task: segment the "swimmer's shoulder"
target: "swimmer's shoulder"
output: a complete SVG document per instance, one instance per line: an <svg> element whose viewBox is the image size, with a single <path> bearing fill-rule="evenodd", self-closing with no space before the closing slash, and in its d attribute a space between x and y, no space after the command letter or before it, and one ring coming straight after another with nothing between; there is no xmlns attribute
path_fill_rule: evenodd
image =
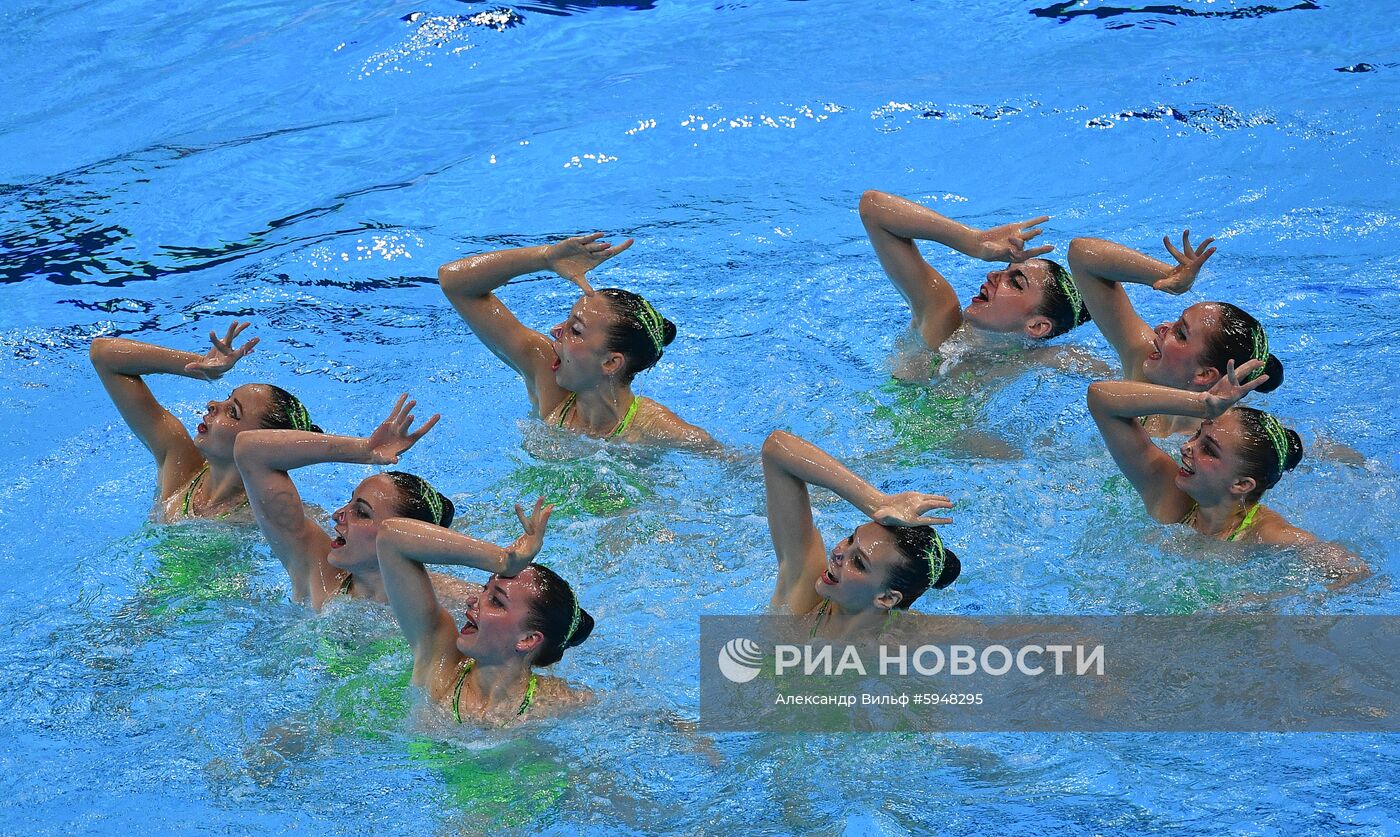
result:
<svg viewBox="0 0 1400 837"><path fill-rule="evenodd" d="M649 398L638 396L639 406L631 425L621 437L622 441L644 444L654 444L700 450L720 447L707 431L687 421L665 406Z"/></svg>
<svg viewBox="0 0 1400 837"><path fill-rule="evenodd" d="M589 689L571 684L562 678L541 674L536 676L537 680L535 699L529 713L532 717L556 715L598 702L596 695Z"/></svg>

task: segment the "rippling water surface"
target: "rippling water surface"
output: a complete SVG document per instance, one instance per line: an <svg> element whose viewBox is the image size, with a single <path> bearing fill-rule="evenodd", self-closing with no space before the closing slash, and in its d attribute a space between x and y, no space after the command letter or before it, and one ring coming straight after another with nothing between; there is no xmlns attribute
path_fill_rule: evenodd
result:
<svg viewBox="0 0 1400 837"><path fill-rule="evenodd" d="M761 610L773 570L754 451L773 426L816 438L887 488L934 487L959 501L950 541L964 558L964 578L919 609L947 613L1187 613L1251 592L1307 587L1283 606L1296 612L1397 612L1397 340L1400 336L1400 66L1385 5L1366 2L999 3L689 2L164 3L12 1L0 9L0 403L6 423L0 479L0 606L9 629L0 644L0 825L4 831L201 833L288 830L335 833L619 828L652 831L1047 833L1393 831L1400 751L1390 736L1062 735L705 736L697 733L697 616ZM261 346L224 384L157 380L156 393L186 418L239 381L273 380L299 393L327 429L367 433L403 386L446 419L403 463L450 491L467 531L507 539L515 526L508 504L542 491L560 500L548 560L578 583L600 629L557 668L601 695L597 706L559 722L467 738L415 717L404 687L408 655L386 613L350 604L315 618L296 605L260 538L222 525L147 526L153 472L92 376L85 347L105 333L188 347L233 317L253 319ZM904 193L978 226L1049 213L1051 243L1100 234L1150 250L1184 227L1221 238L1207 274L1186 298L1133 294L1154 323L1198 299L1232 299L1262 317L1288 370L1284 387L1257 400L1301 430L1310 454L1270 497L1284 513L1367 558L1374 580L1330 597L1292 556L1251 553L1152 525L1106 455L1082 404L1092 370L1066 374L1026 365L1007 378L912 387L889 383L890 358L908 316L878 267L853 210L863 188ZM638 244L598 275L648 294L681 334L640 387L748 456L720 463L561 439L528 420L523 387L471 336L434 287L435 266L463 254L600 229ZM574 297L566 282L531 277L503 294L528 325L559 321ZM307 498L336 508L365 469L324 465L297 476ZM977 264L938 261L964 294L981 282ZM1058 342L1109 358L1105 341L1089 326ZM851 510L826 503L820 523L835 533L856 522ZM995 457L958 441L974 431L994 441Z"/></svg>

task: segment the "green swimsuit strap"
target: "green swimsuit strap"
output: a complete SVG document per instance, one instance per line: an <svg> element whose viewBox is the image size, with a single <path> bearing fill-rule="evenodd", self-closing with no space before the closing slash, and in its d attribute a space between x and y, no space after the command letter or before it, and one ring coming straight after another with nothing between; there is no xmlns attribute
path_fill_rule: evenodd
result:
<svg viewBox="0 0 1400 837"><path fill-rule="evenodd" d="M209 466L207 462L200 471L193 478L184 496L182 506L182 515L187 516L191 515L193 494L202 478L209 470Z"/></svg>
<svg viewBox="0 0 1400 837"><path fill-rule="evenodd" d="M454 720L458 723L462 722L459 706L460 694L467 675L474 665L474 660L469 658L464 661L454 687L452 702ZM516 717L523 716L532 707L537 688L537 676L532 673L528 683L526 692L516 713Z"/></svg>
<svg viewBox="0 0 1400 837"><path fill-rule="evenodd" d="M1262 504L1257 503L1247 511L1239 526L1227 537L1227 541L1234 542L1253 524L1255 516Z"/></svg>
<svg viewBox="0 0 1400 837"><path fill-rule="evenodd" d="M605 438L609 439L617 437L626 431L638 411L640 404L640 397L635 397L619 423ZM577 397L577 393L570 393L562 405L557 423L558 428L563 429L567 416Z"/></svg>
<svg viewBox="0 0 1400 837"><path fill-rule="evenodd" d="M1197 503L1193 501L1189 509L1180 521L1180 524L1185 525L1191 525L1193 522L1199 507Z"/></svg>
<svg viewBox="0 0 1400 837"><path fill-rule="evenodd" d="M344 577L337 591L337 595L344 595L349 596L351 587L353 582L353 574L347 573Z"/></svg>
<svg viewBox="0 0 1400 837"><path fill-rule="evenodd" d="M610 439L619 436L626 431L637 412L640 404L640 397L634 397L629 407L624 416L615 429L606 437Z"/></svg>
<svg viewBox="0 0 1400 837"><path fill-rule="evenodd" d="M563 429L567 415L577 397L576 393L570 393L562 405L557 425L558 428Z"/></svg>
<svg viewBox="0 0 1400 837"><path fill-rule="evenodd" d="M819 628L827 614L830 604L830 599L824 599L816 612L816 617L809 634L809 638L815 638Z"/></svg>

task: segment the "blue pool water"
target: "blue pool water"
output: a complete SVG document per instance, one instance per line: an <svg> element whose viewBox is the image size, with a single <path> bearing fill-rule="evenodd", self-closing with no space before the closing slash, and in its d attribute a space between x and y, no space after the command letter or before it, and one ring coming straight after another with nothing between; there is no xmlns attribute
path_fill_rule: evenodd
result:
<svg viewBox="0 0 1400 837"><path fill-rule="evenodd" d="M150 3L10 0L0 10L0 395L7 432L0 434L0 614L0 831L35 833L444 833L513 829L893 833L1387 833L1396 830L1400 750L1393 737L1353 735L699 735L697 617L762 610L774 570L753 452L774 426L817 439L886 488L931 487L958 500L957 524L944 533L965 560L962 580L918 609L941 613L1183 613L1216 607L1248 592L1307 588L1281 605L1294 612L1396 613L1400 264L1400 77L1392 14L1366 0L1189 0L1139 11L1119 2L634 2ZM511 503L545 489L561 502L546 558L579 586L600 627L557 671L600 695L597 706L557 722L469 738L413 719L403 687L407 653L382 610L347 604L318 617L289 602L286 581L256 536L213 524L148 527L153 472L87 366L87 342L108 333L190 348L233 317L253 319L261 346L224 384L156 380L156 393L186 418L239 381L273 380L299 393L325 428L367 433L404 387L445 420L403 461L453 496L463 528L493 539L512 536ZM1026 367L994 381L945 380L926 390L887 383L905 312L868 248L854 205L870 186L910 196L978 226L1050 213L1048 240L1100 234L1146 248L1184 227L1221 238L1207 275L1186 298L1133 295L1151 322L1200 299L1234 299L1264 319L1289 373L1284 387L1257 400L1301 431L1310 453L1269 502L1310 529L1363 555L1374 580L1329 597L1294 556L1243 551L1151 524L1107 457L1082 403L1092 373ZM435 266L463 254L597 229L638 242L598 277L645 292L681 329L665 360L637 386L749 456L721 463L560 438L529 420L523 387L471 336L434 287ZM553 325L574 298L566 282L534 277L503 294L528 325ZM306 498L335 508L367 469L325 465L297 475ZM978 264L936 260L965 295L980 282ZM973 429L1002 441L999 457L967 452L956 440ZM1089 326L1058 342L1109 358L1103 338ZM827 501L820 524L834 534L856 523L854 511Z"/></svg>

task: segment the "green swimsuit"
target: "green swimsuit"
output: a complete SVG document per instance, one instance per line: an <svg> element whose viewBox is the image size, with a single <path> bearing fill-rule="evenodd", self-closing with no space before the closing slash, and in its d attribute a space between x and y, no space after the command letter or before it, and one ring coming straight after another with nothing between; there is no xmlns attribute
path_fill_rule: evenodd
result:
<svg viewBox="0 0 1400 837"><path fill-rule="evenodd" d="M209 470L210 466L206 463L204 467L198 472L192 480L184 495L182 505L182 515L187 517L191 515L193 504L193 495L200 481ZM249 502L245 496L245 500L233 508L216 516L216 519L223 519Z"/></svg>
<svg viewBox="0 0 1400 837"><path fill-rule="evenodd" d="M1246 513L1238 527L1224 539L1228 542L1234 542L1253 524L1255 516L1262 504L1256 503ZM1189 525L1193 523L1199 506L1194 501L1191 507L1179 523Z"/></svg>
<svg viewBox="0 0 1400 837"><path fill-rule="evenodd" d="M630 425L639 407L640 397L634 397L624 416L616 427L604 438L611 439L621 435ZM563 429L567 416L577 397L576 393L570 393L562 406L557 424L558 428Z"/></svg>
<svg viewBox="0 0 1400 837"><path fill-rule="evenodd" d="M464 661L454 688L452 700L453 716L455 721L462 723L459 707L460 694L466 677L474 665L474 660L469 658ZM516 713L515 717L521 717L531 708L537 687L537 676L532 673L529 680L526 692Z"/></svg>

